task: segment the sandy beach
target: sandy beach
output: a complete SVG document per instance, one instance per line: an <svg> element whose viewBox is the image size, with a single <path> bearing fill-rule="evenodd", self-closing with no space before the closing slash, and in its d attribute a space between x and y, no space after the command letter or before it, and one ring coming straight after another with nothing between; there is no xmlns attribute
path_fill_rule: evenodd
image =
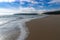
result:
<svg viewBox="0 0 60 40"><path fill-rule="evenodd" d="M44 18L33 20L29 22L27 22L27 25L29 29L30 33L30 34L27 40L60 40L60 15L51 15L51 16Z"/></svg>

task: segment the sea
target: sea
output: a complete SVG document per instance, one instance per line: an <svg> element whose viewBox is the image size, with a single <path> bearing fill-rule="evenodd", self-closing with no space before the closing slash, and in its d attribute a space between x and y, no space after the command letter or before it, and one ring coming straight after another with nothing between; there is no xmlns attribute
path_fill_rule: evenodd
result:
<svg viewBox="0 0 60 40"><path fill-rule="evenodd" d="M28 36L30 32L29 31L28 27L26 26L26 22L28 22L34 19L43 18L48 16L49 15L40 14L42 15L32 14L27 15L29 14L15 14L13 15L6 15L0 16L0 40L25 40Z"/></svg>

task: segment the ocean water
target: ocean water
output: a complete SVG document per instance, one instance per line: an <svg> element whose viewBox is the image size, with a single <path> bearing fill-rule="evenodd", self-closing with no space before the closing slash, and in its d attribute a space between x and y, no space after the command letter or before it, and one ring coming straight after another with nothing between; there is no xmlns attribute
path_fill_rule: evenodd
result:
<svg viewBox="0 0 60 40"><path fill-rule="evenodd" d="M28 37L29 33L29 30L27 26L26 27L26 22L28 22L34 19L43 18L49 16L47 15L6 15L4 16L0 16L0 40L24 40Z"/></svg>

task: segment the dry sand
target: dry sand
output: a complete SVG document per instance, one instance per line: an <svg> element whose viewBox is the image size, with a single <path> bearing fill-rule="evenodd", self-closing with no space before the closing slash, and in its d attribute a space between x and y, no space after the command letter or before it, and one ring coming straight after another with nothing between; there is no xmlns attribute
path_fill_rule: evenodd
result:
<svg viewBox="0 0 60 40"><path fill-rule="evenodd" d="M27 22L27 26L29 27L30 33L30 34L27 40L60 40L60 15L52 15L50 16L45 18L33 20L29 22Z"/></svg>

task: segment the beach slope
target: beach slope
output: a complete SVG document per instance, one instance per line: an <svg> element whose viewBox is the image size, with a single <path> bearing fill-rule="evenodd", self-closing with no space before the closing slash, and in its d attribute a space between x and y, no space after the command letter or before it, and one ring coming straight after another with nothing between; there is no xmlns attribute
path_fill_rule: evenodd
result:
<svg viewBox="0 0 60 40"><path fill-rule="evenodd" d="M27 25L30 31L30 34L27 40L60 40L60 15L51 15L51 16L44 18L33 20L29 22L27 22Z"/></svg>

